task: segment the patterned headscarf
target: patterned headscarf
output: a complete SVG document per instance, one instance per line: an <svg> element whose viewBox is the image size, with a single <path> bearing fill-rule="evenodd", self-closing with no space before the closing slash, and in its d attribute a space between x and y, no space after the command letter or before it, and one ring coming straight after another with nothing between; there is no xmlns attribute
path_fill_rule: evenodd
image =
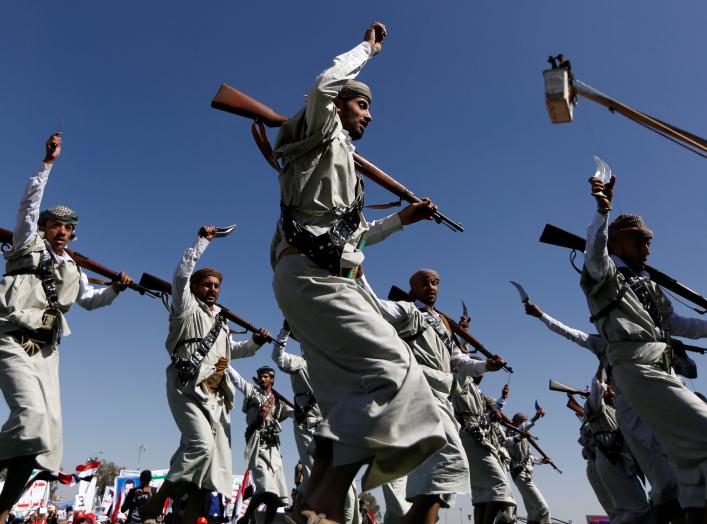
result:
<svg viewBox="0 0 707 524"><path fill-rule="evenodd" d="M38 220L38 226L40 231L43 231L46 225L47 220L59 221L72 226L75 230L78 223L78 215L71 209L67 206L63 205L57 205L44 210L40 212ZM72 233L71 240L75 240L75 233Z"/></svg>

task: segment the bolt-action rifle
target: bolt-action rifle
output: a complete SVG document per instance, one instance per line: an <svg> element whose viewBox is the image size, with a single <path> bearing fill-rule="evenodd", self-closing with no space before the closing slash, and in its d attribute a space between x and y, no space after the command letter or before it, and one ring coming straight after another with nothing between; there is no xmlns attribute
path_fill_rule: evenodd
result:
<svg viewBox="0 0 707 524"><path fill-rule="evenodd" d="M158 277L148 273L143 273L140 280L140 285L157 293L162 297L166 306L166 296L172 294L172 284ZM225 318L252 333L258 333L259 329L246 320L240 317L224 306L217 304ZM267 342L283 347L284 345L271 337L267 337Z"/></svg>
<svg viewBox="0 0 707 524"><path fill-rule="evenodd" d="M566 405L570 410L572 410L581 421L584 421L585 417L585 413L584 409L576 400L573 395L568 393L568 401Z"/></svg>
<svg viewBox="0 0 707 524"><path fill-rule="evenodd" d="M285 116L278 114L271 108L229 85L224 82L211 102L211 107L254 120L252 130L256 142L268 163L279 172L279 167L274 159L272 150L263 124L269 127L279 127L289 119ZM422 200L410 190L391 177L379 168L358 154L354 153L354 163L357 171L401 199L409 203L418 203ZM433 219L455 231L463 232L465 228L460 224L455 222L440 212L435 212Z"/></svg>
<svg viewBox="0 0 707 524"><path fill-rule="evenodd" d="M707 299L695 291L687 287L678 281L666 274L646 264L645 269L649 275L651 280L660 286L697 305L701 309L695 309L696 312L703 314L707 311ZM584 252L586 244L586 239L551 224L546 224L539 241L544 243L566 248L576 251Z"/></svg>
<svg viewBox="0 0 707 524"><path fill-rule="evenodd" d="M566 406L576 414L580 420L584 420L585 415L583 407L578 403L574 397L575 394L585 398L590 396L589 391L576 389L551 379L549 382L549 390L566 393L568 397L568 401Z"/></svg>
<svg viewBox="0 0 707 524"><path fill-rule="evenodd" d="M82 254L67 248L63 250L81 267L104 277L110 281L114 281L119 280L119 273L108 268ZM12 245L13 231L4 228L0 228L0 245L5 249L11 249ZM133 282L127 287L143 295L147 295L156 298L159 296L149 289Z"/></svg>
<svg viewBox="0 0 707 524"><path fill-rule="evenodd" d="M437 309L433 308L437 313L445 318L449 324L454 334L472 346L477 351L488 358L496 358L499 356L493 354L477 339L473 336L450 317ZM414 299L407 292L396 286L392 286L388 295L389 300L414 302ZM513 373L513 369L509 365L504 365L503 369L509 373Z"/></svg>

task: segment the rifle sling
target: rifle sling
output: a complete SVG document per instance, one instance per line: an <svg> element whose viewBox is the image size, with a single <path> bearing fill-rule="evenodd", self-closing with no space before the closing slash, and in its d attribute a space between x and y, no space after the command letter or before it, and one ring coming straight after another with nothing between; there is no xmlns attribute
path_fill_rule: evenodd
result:
<svg viewBox="0 0 707 524"><path fill-rule="evenodd" d="M273 169L279 173L281 173L281 168L277 163L274 156L274 152L270 143L263 123L259 120L254 120L251 129L256 144L266 161Z"/></svg>

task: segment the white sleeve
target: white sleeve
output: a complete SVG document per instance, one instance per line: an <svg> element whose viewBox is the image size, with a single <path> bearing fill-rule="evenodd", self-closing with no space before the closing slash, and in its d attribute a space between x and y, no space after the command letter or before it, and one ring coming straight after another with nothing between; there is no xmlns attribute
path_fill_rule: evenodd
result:
<svg viewBox="0 0 707 524"><path fill-rule="evenodd" d="M586 333L578 329L572 328L543 312L540 320L547 326L549 330L564 337L580 346L590 350L591 351L596 354L595 349L591 343L589 334Z"/></svg>
<svg viewBox="0 0 707 524"><path fill-rule="evenodd" d="M331 113L335 110L333 101L347 81L356 77L369 59L373 56L374 50L372 45L366 42L362 42L350 51L336 57L333 61L333 65L318 76L314 85L307 95L305 115L308 135L316 134L327 121Z"/></svg>
<svg viewBox="0 0 707 524"><path fill-rule="evenodd" d="M90 310L109 305L114 301L118 294L110 285L104 288L98 288L94 287L89 283L88 278L84 272L81 271L79 293L77 299L78 304L85 309Z"/></svg>
<svg viewBox="0 0 707 524"><path fill-rule="evenodd" d="M379 298L372 289L364 275L357 282L372 296L383 313L385 318L389 323L394 324L401 322L406 319L408 315L403 307L395 301L384 300Z"/></svg>
<svg viewBox="0 0 707 524"><path fill-rule="evenodd" d="M587 400L588 404L592 411L596 413L600 413L602 409L602 403L603 399L602 397L603 391L598 380L594 379L592 382L591 387L590 394Z"/></svg>
<svg viewBox="0 0 707 524"><path fill-rule="evenodd" d="M231 334L230 338L231 348L231 359L242 358L254 355L261 346L253 340L252 336L244 341L237 341Z"/></svg>
<svg viewBox="0 0 707 524"><path fill-rule="evenodd" d="M289 338L289 331L282 329L277 336L277 341L283 345L273 344L272 358L280 370L284 372L294 372L305 367L307 363L303 357L292 354L285 351L285 347Z"/></svg>
<svg viewBox="0 0 707 524"><path fill-rule="evenodd" d="M199 259L208 246L209 242L205 237L198 237L195 243L186 250L177 267L173 276L172 283L172 299L173 297L172 311L174 315L178 316L189 308L190 302L194 300L190 288L190 278L196 264Z"/></svg>
<svg viewBox="0 0 707 524"><path fill-rule="evenodd" d="M609 275L611 264L607 246L608 236L608 213L604 214L597 212L587 231L587 239L585 251L585 266L591 278L596 282L600 282Z"/></svg>
<svg viewBox="0 0 707 524"><path fill-rule="evenodd" d="M535 425L539 417L534 416L531 420L523 422L519 427L522 431L529 432Z"/></svg>
<svg viewBox="0 0 707 524"><path fill-rule="evenodd" d="M13 235L13 250L17 251L20 247L24 246L37 231L40 208L44 190L53 164L48 164L43 162L34 175L29 180L20 203L15 229Z"/></svg>
<svg viewBox="0 0 707 524"><path fill-rule="evenodd" d="M456 369L462 379L462 383L467 377L477 377L487 371L486 360L479 360L472 358L467 354L464 353L454 344L451 354L451 364L454 369Z"/></svg>
<svg viewBox="0 0 707 524"><path fill-rule="evenodd" d="M366 244L371 245L383 240L395 232L400 230L404 227L397 212L382 219L375 220L368 223L369 230L366 233Z"/></svg>
<svg viewBox="0 0 707 524"><path fill-rule="evenodd" d="M247 396L249 395L249 389L252 389L252 385L247 382L230 364L226 371L226 372L232 381L235 387L242 393Z"/></svg>
<svg viewBox="0 0 707 524"><path fill-rule="evenodd" d="M693 339L703 338L707 337L707 321L701 319L693 318L683 317L673 312L669 318L667 323L672 335Z"/></svg>

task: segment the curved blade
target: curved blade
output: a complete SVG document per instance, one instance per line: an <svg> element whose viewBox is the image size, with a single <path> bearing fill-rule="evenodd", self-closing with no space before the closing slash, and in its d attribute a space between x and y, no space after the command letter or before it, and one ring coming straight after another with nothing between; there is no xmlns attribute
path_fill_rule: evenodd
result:
<svg viewBox="0 0 707 524"><path fill-rule="evenodd" d="M463 300L461 300L461 301L463 308L463 315L464 317L468 317L468 310L467 306Z"/></svg>
<svg viewBox="0 0 707 524"><path fill-rule="evenodd" d="M518 292L520 296L521 302L525 303L529 301L529 297L525 290L524 289L519 283L512 281L509 282L515 287Z"/></svg>
<svg viewBox="0 0 707 524"><path fill-rule="evenodd" d="M541 409L541 405L540 407L538 400L536 398L535 403L535 407L536 411L540 409Z"/></svg>
<svg viewBox="0 0 707 524"><path fill-rule="evenodd" d="M236 229L236 224L234 224L229 226L223 227L217 227L214 236L218 238L227 236L231 233Z"/></svg>
<svg viewBox="0 0 707 524"><path fill-rule="evenodd" d="M594 177L599 179L605 184L610 182L612 173L611 169L606 162L599 157L593 154L593 159L595 163L596 167L596 171Z"/></svg>

